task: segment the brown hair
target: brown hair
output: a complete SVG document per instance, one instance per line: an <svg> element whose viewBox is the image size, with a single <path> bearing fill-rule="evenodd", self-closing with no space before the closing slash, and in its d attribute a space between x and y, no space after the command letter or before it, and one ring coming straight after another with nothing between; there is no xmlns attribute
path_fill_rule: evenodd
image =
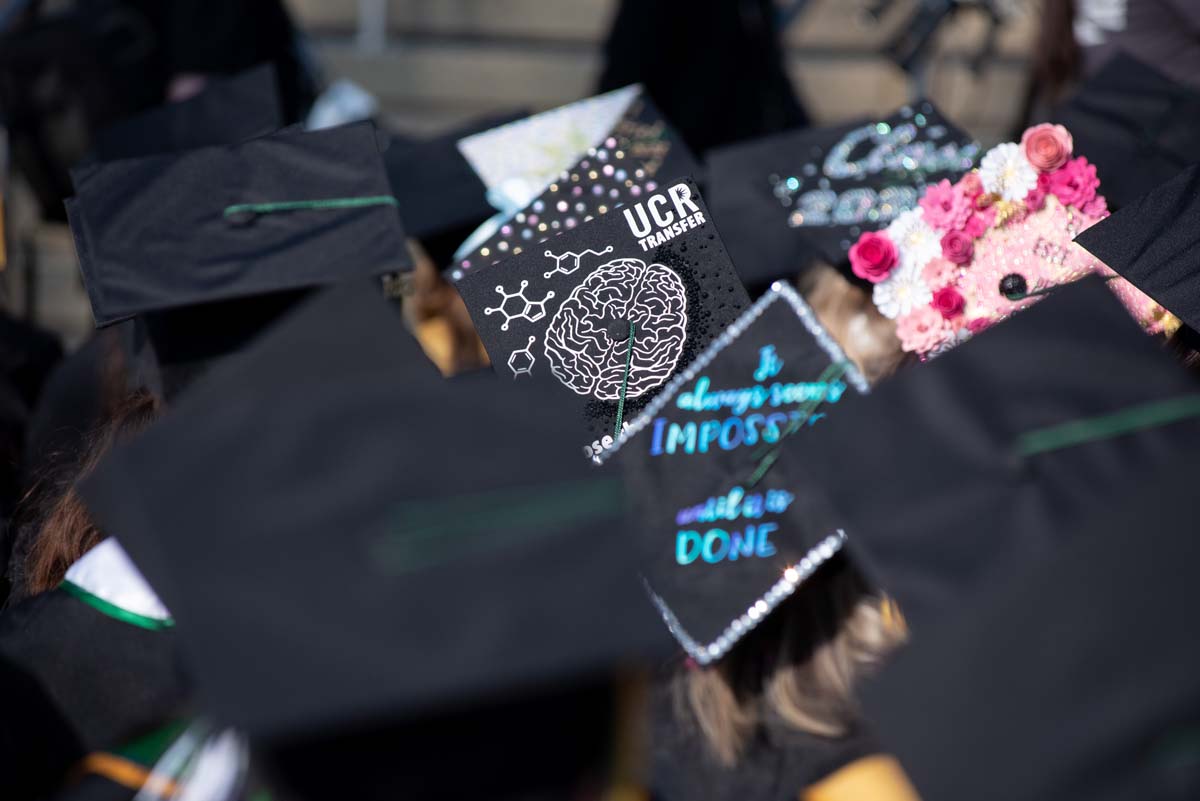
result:
<svg viewBox="0 0 1200 801"><path fill-rule="evenodd" d="M30 595L50 590L59 585L70 565L106 537L95 524L75 488L75 481L90 474L104 455L116 444L128 440L148 427L159 414L159 403L155 396L144 390L137 390L115 405L108 420L92 432L83 451L83 456L74 476L56 498L49 501L41 523L25 558L24 589Z"/></svg>
<svg viewBox="0 0 1200 801"><path fill-rule="evenodd" d="M836 555L717 663L681 672L674 683L677 714L695 723L717 759L726 766L735 764L756 731L769 725L781 725L820 736L839 737L848 734L857 715L853 689L858 678L904 640L904 628L890 602L872 596L865 581L845 556Z"/></svg>
<svg viewBox="0 0 1200 801"><path fill-rule="evenodd" d="M889 375L910 358L901 349L899 340L895 333L895 324L880 313L866 291L852 284L830 265L817 265L806 272L798 282L798 287L821 323L868 380L872 384Z"/></svg>
<svg viewBox="0 0 1200 801"><path fill-rule="evenodd" d="M408 284L403 305L405 318L428 356L446 376L486 367L489 363L486 352L460 294L447 282L425 250L414 240L409 240L409 246L415 265Z"/></svg>

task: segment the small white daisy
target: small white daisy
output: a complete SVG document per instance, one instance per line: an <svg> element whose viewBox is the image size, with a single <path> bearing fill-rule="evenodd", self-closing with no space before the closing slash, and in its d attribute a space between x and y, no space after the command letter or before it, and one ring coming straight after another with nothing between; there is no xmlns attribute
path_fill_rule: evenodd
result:
<svg viewBox="0 0 1200 801"><path fill-rule="evenodd" d="M1019 144L1009 142L998 145L990 150L983 158L980 164L979 173L985 191L998 195L1005 201L1022 201L1037 184L1038 172L1029 162Z"/></svg>
<svg viewBox="0 0 1200 801"><path fill-rule="evenodd" d="M923 209L919 207L905 211L898 216L887 226L886 233L895 245L897 250L899 267L914 267L919 270L931 259L941 256L942 252L939 234L925 222Z"/></svg>
<svg viewBox="0 0 1200 801"><path fill-rule="evenodd" d="M932 300L932 293L922 277L921 266L909 264L897 267L888 278L873 287L873 301L883 315L891 320L907 314L916 308L929 304Z"/></svg>

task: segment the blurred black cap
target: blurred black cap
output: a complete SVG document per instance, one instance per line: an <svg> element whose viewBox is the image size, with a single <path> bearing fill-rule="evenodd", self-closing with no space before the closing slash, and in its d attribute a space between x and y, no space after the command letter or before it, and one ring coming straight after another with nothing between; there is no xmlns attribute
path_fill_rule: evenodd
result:
<svg viewBox="0 0 1200 801"><path fill-rule="evenodd" d="M603 671L665 637L647 610L626 540L622 491L577 454L575 416L558 414L538 395L481 374L445 382L402 326L394 309L370 287L353 284L322 293L306 302L247 350L219 365L141 439L113 451L80 489L102 528L115 532L170 607L197 678L199 697L216 715L264 742L310 740L408 721L479 699L534 693Z"/></svg>
<svg viewBox="0 0 1200 801"><path fill-rule="evenodd" d="M275 68L269 64L263 64L230 78L215 79L199 94L184 101L159 106L105 128L95 138L89 161L106 161L182 151L213 145L234 144L251 138L268 134L284 126L284 119L279 97Z"/></svg>
<svg viewBox="0 0 1200 801"><path fill-rule="evenodd" d="M828 127L803 129L713 150L708 156L709 175L706 196L742 280L754 286L802 272L813 259L820 258L837 267L852 281L861 282L848 270L847 251L861 233L885 227L897 214L915 207L925 185L947 179L954 181L973 166L980 147L925 100L884 117Z"/></svg>
<svg viewBox="0 0 1200 801"><path fill-rule="evenodd" d="M1193 329L1200 330L1200 166L1192 166L1079 235L1075 240L1102 261Z"/></svg>
<svg viewBox="0 0 1200 801"><path fill-rule="evenodd" d="M1167 181L1200 157L1200 93L1181 85L1125 53L1120 52L1080 86L1074 95L1051 114L1051 121L1065 125L1073 135L1075 152L1085 154L1096 167L1110 208L1119 209Z"/></svg>
<svg viewBox="0 0 1200 801"><path fill-rule="evenodd" d="M1099 499L1070 523L1069 544L1045 560L1026 564L995 584L983 598L954 611L945 623L922 631L865 693L864 705L886 746L900 759L924 801L1024 799L1031 801L1162 801L1200 797L1200 641L1194 635L1194 567L1200 559L1200 540L1195 535L1195 449L1155 464L1129 463L1119 491Z"/></svg>
<svg viewBox="0 0 1200 801"><path fill-rule="evenodd" d="M1200 446L1200 385L1134 323L1097 278L1068 286L1018 317L984 333L946 355L882 384L867 398L848 398L826 424L818 426L786 454L802 466L797 505L824 510L814 519L825 526L845 528L849 550L875 583L895 598L917 638L925 626L1010 571L1053 552L1080 516L1126 491L1131 477Z"/></svg>

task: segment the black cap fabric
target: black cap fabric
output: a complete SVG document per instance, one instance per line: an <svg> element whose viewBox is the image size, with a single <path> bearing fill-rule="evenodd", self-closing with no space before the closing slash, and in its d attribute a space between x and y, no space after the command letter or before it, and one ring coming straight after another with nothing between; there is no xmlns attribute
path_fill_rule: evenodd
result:
<svg viewBox="0 0 1200 801"><path fill-rule="evenodd" d="M949 612L949 620L920 633L865 693L864 706L887 748L899 758L924 801L1027 799L1031 801L1162 801L1200 797L1200 644L1195 636L1195 566L1200 559L1200 541L1195 535L1195 449L1153 466L1129 464L1119 492L1103 497L1071 523L1068 545L1045 560L1031 563L997 583L978 601Z"/></svg>
<svg viewBox="0 0 1200 801"><path fill-rule="evenodd" d="M355 284L331 290L307 301L248 350L218 366L144 437L112 453L80 489L100 525L115 532L170 607L196 676L200 698L215 715L259 737L291 738L410 717L450 703L604 669L663 634L649 617L632 566L620 483L601 476L577 453L574 418L563 419L541 397L482 374L444 381L375 289Z"/></svg>
<svg viewBox="0 0 1200 801"><path fill-rule="evenodd" d="M868 398L852 398L781 457L798 464L797 507L823 509L812 524L845 528L851 553L875 584L895 598L915 635L991 580L1051 552L1080 515L1126 490L1129 476L1200 445L1198 381L1140 331L1098 279L1087 279L1059 291L1032 309L950 352L878 386Z"/></svg>
<svg viewBox="0 0 1200 801"><path fill-rule="evenodd" d="M1193 329L1200 330L1200 166L1193 166L1079 235L1075 240L1102 261Z"/></svg>
<svg viewBox="0 0 1200 801"><path fill-rule="evenodd" d="M173 153L202 147L235 143L270 133L283 127L284 121L274 67L264 64L230 78L212 80L200 94L181 102L160 106L115 124L101 131L95 138L90 160L102 162L165 153Z"/></svg>
<svg viewBox="0 0 1200 801"><path fill-rule="evenodd" d="M415 141L394 137L383 156L386 167L407 233L423 241L468 226L472 229L497 211L487 202L487 189L457 147L457 142L464 137L515 121L525 115L519 113L485 117L429 140ZM463 231L459 241L471 232Z"/></svg>
<svg viewBox="0 0 1200 801"><path fill-rule="evenodd" d="M1096 167L1110 209L1119 209L1175 176L1182 169L1200 158L1200 93L1181 85L1121 51L1081 86L1076 94L1050 114L1052 121L1065 125L1074 137L1075 152L1085 154Z"/></svg>
<svg viewBox="0 0 1200 801"><path fill-rule="evenodd" d="M883 228L901 212L915 207L924 187L944 179L954 180L973 167L981 147L927 101L902 108L884 118L822 128L805 129L718 149L708 155L709 179L707 194L742 280L753 286L801 272L814 257L840 267L854 281L846 263L848 249L862 232Z"/></svg>
<svg viewBox="0 0 1200 801"><path fill-rule="evenodd" d="M766 469L768 454L793 432L817 423L846 396L868 391L865 379L818 322L812 310L788 284L778 283L752 306L686 368L677 375L624 432L612 449L598 455L603 463L614 458L626 475L639 522L641 570L655 606L682 647L700 665L719 659L842 546L841 533L794 525L790 512L794 476L784 469Z"/></svg>
<svg viewBox="0 0 1200 801"><path fill-rule="evenodd" d="M178 155L162 155L89 166L75 174L77 194L68 208L83 275L98 327L135 315L314 286L405 269L409 266L403 229L379 151L375 129L369 122L309 133L285 131L232 146L203 148Z"/></svg>

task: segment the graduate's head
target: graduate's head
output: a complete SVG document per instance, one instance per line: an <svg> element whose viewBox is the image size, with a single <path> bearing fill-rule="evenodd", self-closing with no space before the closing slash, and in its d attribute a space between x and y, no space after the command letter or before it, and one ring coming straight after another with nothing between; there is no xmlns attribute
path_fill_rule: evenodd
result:
<svg viewBox="0 0 1200 801"><path fill-rule="evenodd" d="M715 756L725 765L735 764L755 732L765 725L781 725L827 738L847 735L856 720L854 689L858 678L904 640L904 627L891 603L876 595L846 555L836 554L720 659L705 666L690 665L679 676L675 687L678 712L695 724Z"/></svg>

